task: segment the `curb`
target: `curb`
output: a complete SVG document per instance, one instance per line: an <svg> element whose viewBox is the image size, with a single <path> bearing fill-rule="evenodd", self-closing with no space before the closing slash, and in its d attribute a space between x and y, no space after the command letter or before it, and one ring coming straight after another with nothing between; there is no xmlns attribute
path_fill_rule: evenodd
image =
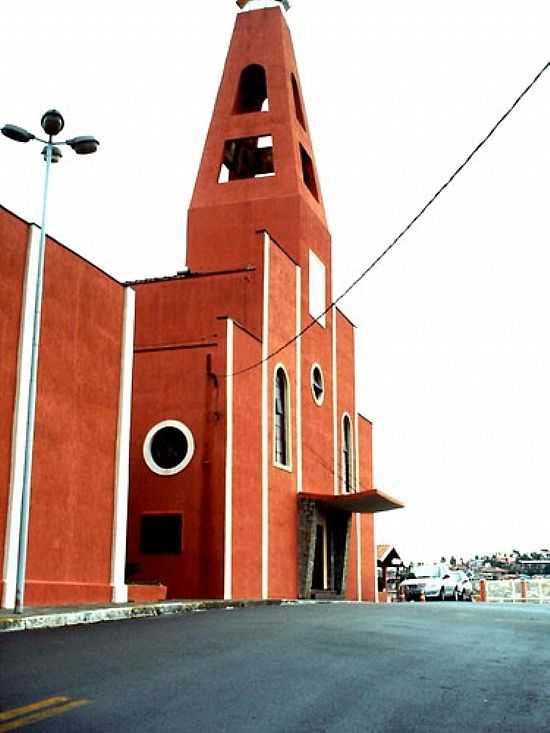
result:
<svg viewBox="0 0 550 733"><path fill-rule="evenodd" d="M214 601L177 601L126 605L120 606L66 611L60 610L38 613L26 616L0 616L0 633L41 629L58 628L68 626L90 624L104 622L147 618L176 615L213 609L229 609L249 607L291 605L293 601L279 600L247 601Z"/></svg>

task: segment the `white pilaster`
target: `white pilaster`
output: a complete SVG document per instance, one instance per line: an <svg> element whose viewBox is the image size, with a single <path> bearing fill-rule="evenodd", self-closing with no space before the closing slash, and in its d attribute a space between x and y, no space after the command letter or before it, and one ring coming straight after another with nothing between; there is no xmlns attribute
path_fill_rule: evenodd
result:
<svg viewBox="0 0 550 733"><path fill-rule="evenodd" d="M2 608L15 608L15 597L21 508L25 454L26 423L28 410L31 352L32 348L33 322L36 300L36 283L38 267L40 228L32 224L29 229L25 278L23 287L16 388L13 418L11 467L5 544L3 577L5 581L2 600Z"/></svg>
<svg viewBox="0 0 550 733"><path fill-rule="evenodd" d="M224 559L224 599L232 600L232 568L233 530L232 526L233 506L233 386L234 358L234 321L228 318L227 323L226 356L226 445L225 470L225 536Z"/></svg>
<svg viewBox="0 0 550 733"><path fill-rule="evenodd" d="M126 546L129 483L129 463L133 365L134 347L135 305L135 291L127 287L124 292L123 320L121 350L121 363L116 455L113 525L111 562L111 582L113 589L113 602L123 603L128 600L128 590L125 581Z"/></svg>
<svg viewBox="0 0 550 733"><path fill-rule="evenodd" d="M336 340L337 336L336 332L337 324L337 312L335 306L332 309L332 399L333 421L333 486L334 494L338 494L338 462L338 429L339 424L337 410L338 406L337 399L337 344Z"/></svg>
<svg viewBox="0 0 550 733"><path fill-rule="evenodd" d="M362 541L361 522L361 514L356 514L357 543L356 541L357 547L357 599L362 602L362 566L361 561L362 557L361 546Z"/></svg>
<svg viewBox="0 0 550 733"><path fill-rule="evenodd" d="M301 335L296 340L296 396L295 400L296 406L296 459L297 481L297 492L301 493L303 489L302 460L302 370L301 347ZM296 265L296 334L300 333L302 328L301 311L301 268Z"/></svg>
<svg viewBox="0 0 550 733"><path fill-rule="evenodd" d="M269 297L270 257L270 239L268 234L264 232L263 273L263 313L262 336L262 418L261 426L262 434L262 479L261 483L262 495L262 555L261 560L262 588L262 598L267 600L269 591L269 475L268 471L271 460L269 448L269 427L268 423L269 415L268 390L269 384L267 359L269 352Z"/></svg>
<svg viewBox="0 0 550 733"><path fill-rule="evenodd" d="M355 465L355 482L354 484L356 492L360 491L360 466L359 443L358 415L357 406L357 372L355 358L355 343L356 329L354 325L353 330L353 358L354 382L354 403L353 407L354 413L354 443Z"/></svg>

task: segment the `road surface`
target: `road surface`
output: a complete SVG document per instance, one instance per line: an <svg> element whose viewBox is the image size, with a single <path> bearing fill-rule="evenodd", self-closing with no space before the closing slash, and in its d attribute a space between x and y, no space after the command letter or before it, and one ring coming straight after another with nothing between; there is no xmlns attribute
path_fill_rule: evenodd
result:
<svg viewBox="0 0 550 733"><path fill-rule="evenodd" d="M550 731L550 607L454 603L378 605L340 604L295 605L198 612L182 616L0 635L0 731L21 729L33 731L155 732L218 731L265 733L379 731L484 731L530 733Z"/></svg>

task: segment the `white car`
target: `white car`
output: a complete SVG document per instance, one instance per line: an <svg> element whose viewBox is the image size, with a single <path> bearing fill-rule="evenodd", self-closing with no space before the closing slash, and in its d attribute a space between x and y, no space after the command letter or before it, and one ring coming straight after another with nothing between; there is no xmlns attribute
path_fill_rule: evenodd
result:
<svg viewBox="0 0 550 733"><path fill-rule="evenodd" d="M418 600L423 593L426 599L431 598L442 600L450 598L458 601L458 593L455 579L446 566L439 564L434 565L428 565L412 566L409 571L407 579L401 582L400 587L404 594L406 600Z"/></svg>
<svg viewBox="0 0 550 733"><path fill-rule="evenodd" d="M467 600L472 601L473 587L471 580L465 572L461 571L455 571L450 574L455 579L456 592L459 599L464 601Z"/></svg>

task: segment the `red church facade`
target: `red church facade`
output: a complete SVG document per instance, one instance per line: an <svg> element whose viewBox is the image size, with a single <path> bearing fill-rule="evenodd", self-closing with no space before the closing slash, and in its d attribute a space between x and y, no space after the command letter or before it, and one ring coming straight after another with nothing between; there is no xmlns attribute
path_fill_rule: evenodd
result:
<svg viewBox="0 0 550 733"><path fill-rule="evenodd" d="M31 605L117 600L139 597L139 585L163 584L170 598L250 599L331 597L376 601L374 513L402 506L374 488L372 478L372 425L358 411L355 378L355 326L332 305L331 245L292 43L281 8L246 9L238 15L188 215L187 268L173 277L121 284L51 239L47 246L25 602ZM0 552L3 608L13 607L21 489L22 416L24 412L29 315L33 306L30 290L38 229L0 208L0 347L7 356L0 365L0 452Z"/></svg>
<svg viewBox="0 0 550 733"><path fill-rule="evenodd" d="M136 283L136 347L132 412L131 479L128 557L134 579L166 581L170 595L192 597L289 598L328 594L353 599L375 600L375 563L372 512L400 505L372 489L371 424L357 413L354 352L355 328L331 302L331 246L291 39L283 14L277 7L241 13L237 18L188 217L188 270L173 278ZM154 465L147 436L159 434L157 450L169 451L179 429L186 444L173 473ZM175 533L171 552L163 552L163 527Z"/></svg>

